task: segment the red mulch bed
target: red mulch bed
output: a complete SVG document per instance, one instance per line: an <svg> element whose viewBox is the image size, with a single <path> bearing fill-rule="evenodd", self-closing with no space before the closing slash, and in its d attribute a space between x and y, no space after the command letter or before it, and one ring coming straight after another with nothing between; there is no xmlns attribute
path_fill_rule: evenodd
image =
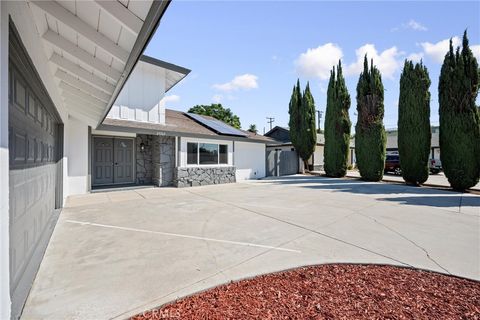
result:
<svg viewBox="0 0 480 320"><path fill-rule="evenodd" d="M306 267L283 272L265 275L220 286L166 305L159 309L148 311L133 317L134 320L153 319L328 319L480 319L480 282L453 277L431 272L390 266L362 265L345 265L341 264Z"/></svg>

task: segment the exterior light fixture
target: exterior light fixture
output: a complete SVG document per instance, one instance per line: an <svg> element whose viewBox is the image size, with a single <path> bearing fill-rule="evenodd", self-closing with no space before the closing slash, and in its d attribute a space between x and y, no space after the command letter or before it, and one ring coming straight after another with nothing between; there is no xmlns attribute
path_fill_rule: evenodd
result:
<svg viewBox="0 0 480 320"><path fill-rule="evenodd" d="M140 151L143 152L145 151L145 145L142 141L142 143L140 143Z"/></svg>

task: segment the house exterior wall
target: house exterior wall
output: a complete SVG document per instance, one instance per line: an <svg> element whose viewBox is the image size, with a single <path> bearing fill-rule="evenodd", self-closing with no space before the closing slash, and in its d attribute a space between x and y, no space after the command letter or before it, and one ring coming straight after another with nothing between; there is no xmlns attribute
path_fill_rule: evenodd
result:
<svg viewBox="0 0 480 320"><path fill-rule="evenodd" d="M174 184L175 156L175 137L167 136L153 136L153 171L152 180L155 185L160 186L170 186Z"/></svg>
<svg viewBox="0 0 480 320"><path fill-rule="evenodd" d="M159 68L152 68L150 64L139 61L116 100L107 117L115 119L120 119L161 124L165 124L165 110L164 103L161 101L164 95L165 89L165 69Z"/></svg>
<svg viewBox="0 0 480 320"><path fill-rule="evenodd" d="M238 181L252 179L257 179L265 177L265 171L266 151L265 144L261 143L255 143L236 141L234 144L234 165L236 168L236 180Z"/></svg>
<svg viewBox="0 0 480 320"><path fill-rule="evenodd" d="M140 185L151 184L153 180L153 160L154 140L154 136L149 135L138 134L135 143L136 145L135 149L136 155L136 183ZM143 142L144 149L142 151L141 146Z"/></svg>
<svg viewBox="0 0 480 320"><path fill-rule="evenodd" d="M65 150L67 173L67 183L65 186L65 196L76 194L84 194L88 192L89 188L88 170L89 158L88 146L89 142L88 133L88 125L81 121L71 116L70 116L66 124L65 137Z"/></svg>
<svg viewBox="0 0 480 320"><path fill-rule="evenodd" d="M313 156L313 160L314 170L323 170L324 164L324 146L322 145L317 145L314 152Z"/></svg>
<svg viewBox="0 0 480 320"><path fill-rule="evenodd" d="M5 2L0 2L0 82L2 85L0 87L0 276L2 280L2 285L0 285L0 319L10 319L10 304L11 306L9 279L10 279L9 264L9 183L9 162L8 139L8 84L8 67L8 10Z"/></svg>
<svg viewBox="0 0 480 320"><path fill-rule="evenodd" d="M232 183L236 182L235 177L235 167L229 166L223 166L219 167L207 166L204 167L200 166L195 167L179 167L175 169L174 178L173 182L175 187L189 187L206 185Z"/></svg>

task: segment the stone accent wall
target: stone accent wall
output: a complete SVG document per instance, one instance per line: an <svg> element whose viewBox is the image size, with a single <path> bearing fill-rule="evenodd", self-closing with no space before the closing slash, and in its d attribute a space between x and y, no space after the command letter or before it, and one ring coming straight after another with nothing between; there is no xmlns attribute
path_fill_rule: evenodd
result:
<svg viewBox="0 0 480 320"><path fill-rule="evenodd" d="M220 166L218 167L179 167L175 169L174 182L173 180L174 186L181 188L182 187L198 186L216 184L232 183L236 182L235 175L235 167L229 166Z"/></svg>
<svg viewBox="0 0 480 320"><path fill-rule="evenodd" d="M153 159L152 157L153 165L153 183L158 186L172 186L174 178L175 158L175 138L167 136L153 136Z"/></svg>
<svg viewBox="0 0 480 320"><path fill-rule="evenodd" d="M136 183L140 185L148 184L152 184L152 179L153 167L152 162L153 140L153 136L149 135L142 135L138 134L136 140ZM145 147L143 152L140 147L141 143L143 143Z"/></svg>

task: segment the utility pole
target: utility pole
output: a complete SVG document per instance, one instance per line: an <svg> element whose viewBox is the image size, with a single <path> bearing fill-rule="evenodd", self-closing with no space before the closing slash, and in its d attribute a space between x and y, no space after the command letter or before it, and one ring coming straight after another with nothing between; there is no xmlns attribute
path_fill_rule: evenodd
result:
<svg viewBox="0 0 480 320"><path fill-rule="evenodd" d="M317 124L317 129L321 130L321 119L323 115L323 111L319 110L316 110L317 114L317 120L318 126Z"/></svg>
<svg viewBox="0 0 480 320"><path fill-rule="evenodd" d="M270 130L272 130L272 125L275 120L275 118L273 117L266 117L267 121L268 119L267 123L268 122L270 126Z"/></svg>

